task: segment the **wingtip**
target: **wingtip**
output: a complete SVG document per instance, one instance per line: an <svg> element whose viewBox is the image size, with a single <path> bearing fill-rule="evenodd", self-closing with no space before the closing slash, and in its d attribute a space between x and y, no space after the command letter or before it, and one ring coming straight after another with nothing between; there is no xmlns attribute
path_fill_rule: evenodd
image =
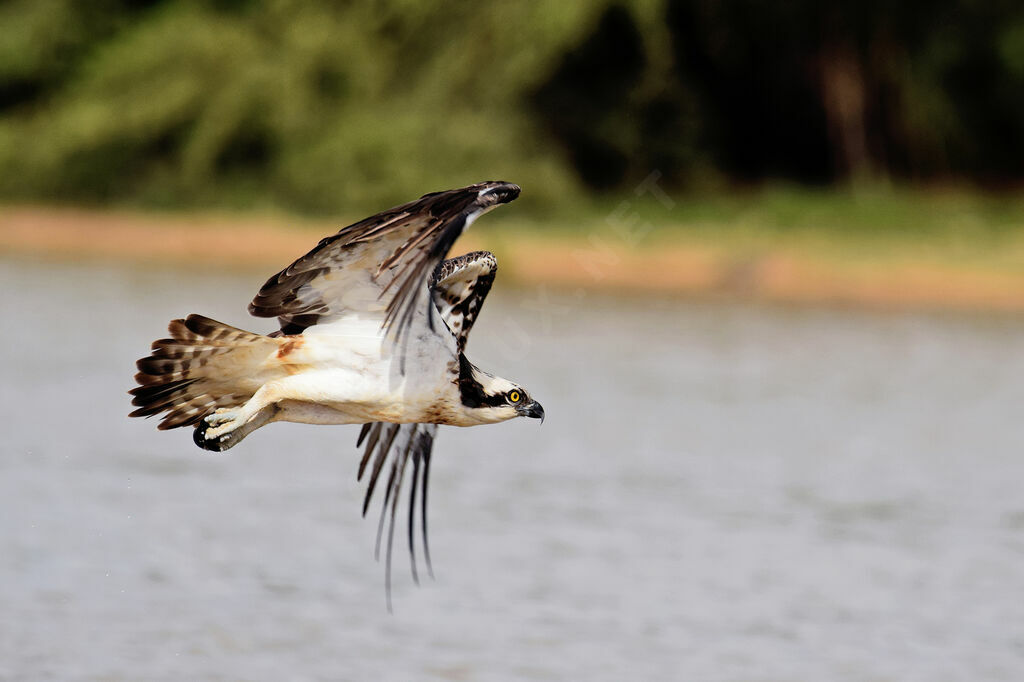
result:
<svg viewBox="0 0 1024 682"><path fill-rule="evenodd" d="M518 198L521 192L521 188L516 184L503 181L489 181L480 184L480 199L492 204L501 204L508 203Z"/></svg>

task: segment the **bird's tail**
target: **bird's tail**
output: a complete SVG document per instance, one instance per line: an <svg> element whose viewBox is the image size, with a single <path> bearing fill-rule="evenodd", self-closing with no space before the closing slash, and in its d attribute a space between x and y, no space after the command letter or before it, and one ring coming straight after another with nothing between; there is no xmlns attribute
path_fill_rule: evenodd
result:
<svg viewBox="0 0 1024 682"><path fill-rule="evenodd" d="M137 361L138 373L134 376L139 386L128 392L133 395L132 404L139 408L130 413L131 417L150 416L167 411L157 428L168 429L195 424L218 408L242 405L274 374L270 361L279 345L278 339L241 330L193 313L186 318L171 321L168 328L171 337L153 341L151 354Z"/></svg>

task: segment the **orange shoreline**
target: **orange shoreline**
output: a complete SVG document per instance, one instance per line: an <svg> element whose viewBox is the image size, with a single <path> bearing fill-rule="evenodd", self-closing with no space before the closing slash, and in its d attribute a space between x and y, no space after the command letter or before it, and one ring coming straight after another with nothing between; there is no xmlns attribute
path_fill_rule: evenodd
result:
<svg viewBox="0 0 1024 682"><path fill-rule="evenodd" d="M602 242L582 243L562 237L517 236L504 233L491 244L500 257L503 273L516 281L549 285L555 288L733 298L756 301L855 305L890 308L922 308L1024 311L1024 272L1001 271L917 262L837 263L783 250L769 250L750 258L705 244L677 243L642 249ZM114 259L127 262L184 265L279 268L284 262L309 250L321 236L335 232L342 222L303 222L292 219L162 215L81 209L0 207L0 254L7 257L27 255L68 260ZM484 246L472 233L459 242L464 252Z"/></svg>

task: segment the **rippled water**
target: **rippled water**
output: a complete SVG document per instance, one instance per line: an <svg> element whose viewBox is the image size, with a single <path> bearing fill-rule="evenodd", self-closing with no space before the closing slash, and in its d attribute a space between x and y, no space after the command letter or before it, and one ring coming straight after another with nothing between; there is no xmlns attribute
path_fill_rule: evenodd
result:
<svg viewBox="0 0 1024 682"><path fill-rule="evenodd" d="M171 318L195 311L265 332L268 323L247 318L243 307L268 273L216 274L94 266L51 266L0 261L3 437L0 476L0 678L14 680L1021 680L1024 668L1024 320L1005 316L903 315L573 296L498 288L486 307L468 350L479 365L520 381L544 403L549 419L441 432L432 473L431 540L437 581L413 586L403 552L396 555L393 616L385 610L382 567L371 559L376 519L361 520L354 427L271 425L223 456L200 451L186 431L156 432L154 421L126 419L133 364Z"/></svg>

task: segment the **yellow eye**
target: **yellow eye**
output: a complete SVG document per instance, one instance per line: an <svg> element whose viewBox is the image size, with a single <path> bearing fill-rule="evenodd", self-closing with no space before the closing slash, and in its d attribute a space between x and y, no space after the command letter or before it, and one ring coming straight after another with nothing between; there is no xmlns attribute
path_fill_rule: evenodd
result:
<svg viewBox="0 0 1024 682"><path fill-rule="evenodd" d="M513 390L509 395L509 400L513 403L518 403L521 398L520 392Z"/></svg>

